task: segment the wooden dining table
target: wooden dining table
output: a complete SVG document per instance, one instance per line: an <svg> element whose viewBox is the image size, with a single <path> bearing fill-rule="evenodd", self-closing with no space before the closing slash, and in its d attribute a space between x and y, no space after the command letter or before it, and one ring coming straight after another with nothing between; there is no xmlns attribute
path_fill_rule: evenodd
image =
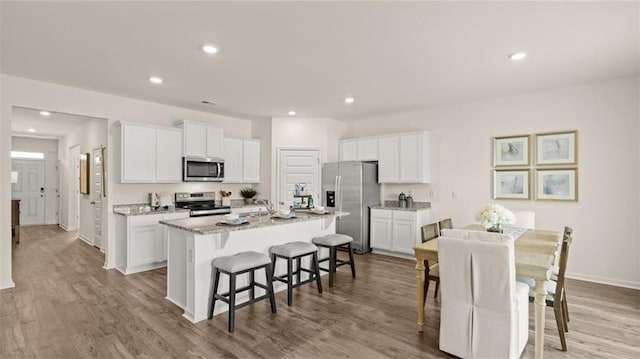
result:
<svg viewBox="0 0 640 359"><path fill-rule="evenodd" d="M535 359L543 358L546 298L547 294L545 283L550 279L553 267L559 254L562 237L562 233L557 231L532 229L525 231L520 237L515 240L515 250L516 276L531 278L535 280ZM414 251L416 259L416 284L418 319L417 323L419 332L423 332L424 320L424 306L425 300L423 291L425 278L425 270L424 261L437 262L438 258L438 238L423 243L414 247ZM473 224L462 229L486 231L481 225Z"/></svg>

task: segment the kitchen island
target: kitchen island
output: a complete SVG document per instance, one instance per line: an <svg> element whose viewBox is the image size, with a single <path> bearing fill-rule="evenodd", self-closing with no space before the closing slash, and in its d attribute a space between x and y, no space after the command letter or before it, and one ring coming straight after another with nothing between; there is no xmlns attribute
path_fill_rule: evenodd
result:
<svg viewBox="0 0 640 359"><path fill-rule="evenodd" d="M194 323L207 318L211 281L211 262L214 258L231 255L245 251L255 251L268 254L269 247L295 241L311 242L313 237L335 233L335 218L348 213L332 213L320 215L311 213L296 213L296 217L288 219L272 218L268 215L247 217L248 223L237 225L223 224L224 216L195 217L184 219L159 221L168 228L167 277L167 299L185 310L183 317ZM217 300L214 315L228 311L227 304ZM248 284L248 274L237 277L237 286L242 287ZM286 264L283 260L276 265L276 274L286 272ZM228 277L223 275L220 279L219 288L228 288ZM274 291L286 290L286 284L275 282ZM248 299L248 292L238 294L238 304ZM255 279L263 284L265 280L264 273L259 271ZM262 295L261 289L256 288L256 296ZM321 257L329 254L321 253Z"/></svg>

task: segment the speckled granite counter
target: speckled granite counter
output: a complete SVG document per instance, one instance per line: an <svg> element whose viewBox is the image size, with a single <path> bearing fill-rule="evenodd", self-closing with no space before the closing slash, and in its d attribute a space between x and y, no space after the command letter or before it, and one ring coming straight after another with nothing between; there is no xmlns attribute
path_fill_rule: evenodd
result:
<svg viewBox="0 0 640 359"><path fill-rule="evenodd" d="M400 207L398 201L385 201L384 205L369 206L372 209L397 210L400 211L418 211L423 210L430 209L431 205L430 202L414 202L413 207Z"/></svg>
<svg viewBox="0 0 640 359"><path fill-rule="evenodd" d="M322 215L310 213L303 213L297 212L296 217L287 219L275 218L266 215L251 217L247 217L248 223L237 225L217 224L224 220L224 216L215 216L195 217L184 219L161 221L159 223L175 228L201 235L217 234L222 233L252 229L273 226L290 224L299 222L303 222L322 219L331 219L349 214L346 212L341 212L337 214L331 213Z"/></svg>
<svg viewBox="0 0 640 359"><path fill-rule="evenodd" d="M159 214L177 213L184 212L189 212L189 210L180 208L170 207L168 209L160 208L156 210L152 209L148 204L130 204L126 205L113 205L113 211L114 213L126 216L152 215Z"/></svg>

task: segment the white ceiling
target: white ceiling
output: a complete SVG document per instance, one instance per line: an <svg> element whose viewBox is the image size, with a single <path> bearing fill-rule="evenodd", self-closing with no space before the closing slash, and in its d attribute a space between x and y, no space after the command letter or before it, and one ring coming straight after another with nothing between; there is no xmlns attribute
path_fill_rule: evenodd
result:
<svg viewBox="0 0 640 359"><path fill-rule="evenodd" d="M89 117L53 112L48 116L42 116L39 109L33 109L17 107L13 107L12 112L12 135L27 137L50 138L61 138L72 131L78 128L92 118ZM33 128L37 132L29 132L28 128Z"/></svg>
<svg viewBox="0 0 640 359"><path fill-rule="evenodd" d="M234 114L244 117L285 116L288 110L295 109L299 116L322 116L347 119L433 106L440 106L637 74L639 61L638 2L477 2L283 2L277 3L257 2L2 2L1 35L2 72L9 74L222 114ZM526 50L530 55L518 64L508 60L507 55L518 50ZM209 57L199 49L206 42L220 46L220 53ZM150 75L159 75L166 81L160 86L151 85L147 80ZM342 100L348 95L356 97L356 103L347 106ZM216 106L202 105L201 100L216 102Z"/></svg>

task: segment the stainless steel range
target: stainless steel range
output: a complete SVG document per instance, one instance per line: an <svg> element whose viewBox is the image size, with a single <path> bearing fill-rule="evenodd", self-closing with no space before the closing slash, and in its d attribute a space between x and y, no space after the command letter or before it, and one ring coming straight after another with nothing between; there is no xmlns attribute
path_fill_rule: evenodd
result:
<svg viewBox="0 0 640 359"><path fill-rule="evenodd" d="M175 193L175 206L178 208L190 209L190 217L206 216L211 215L222 215L231 213L231 206L216 206L215 201L215 192L198 192L194 193Z"/></svg>

